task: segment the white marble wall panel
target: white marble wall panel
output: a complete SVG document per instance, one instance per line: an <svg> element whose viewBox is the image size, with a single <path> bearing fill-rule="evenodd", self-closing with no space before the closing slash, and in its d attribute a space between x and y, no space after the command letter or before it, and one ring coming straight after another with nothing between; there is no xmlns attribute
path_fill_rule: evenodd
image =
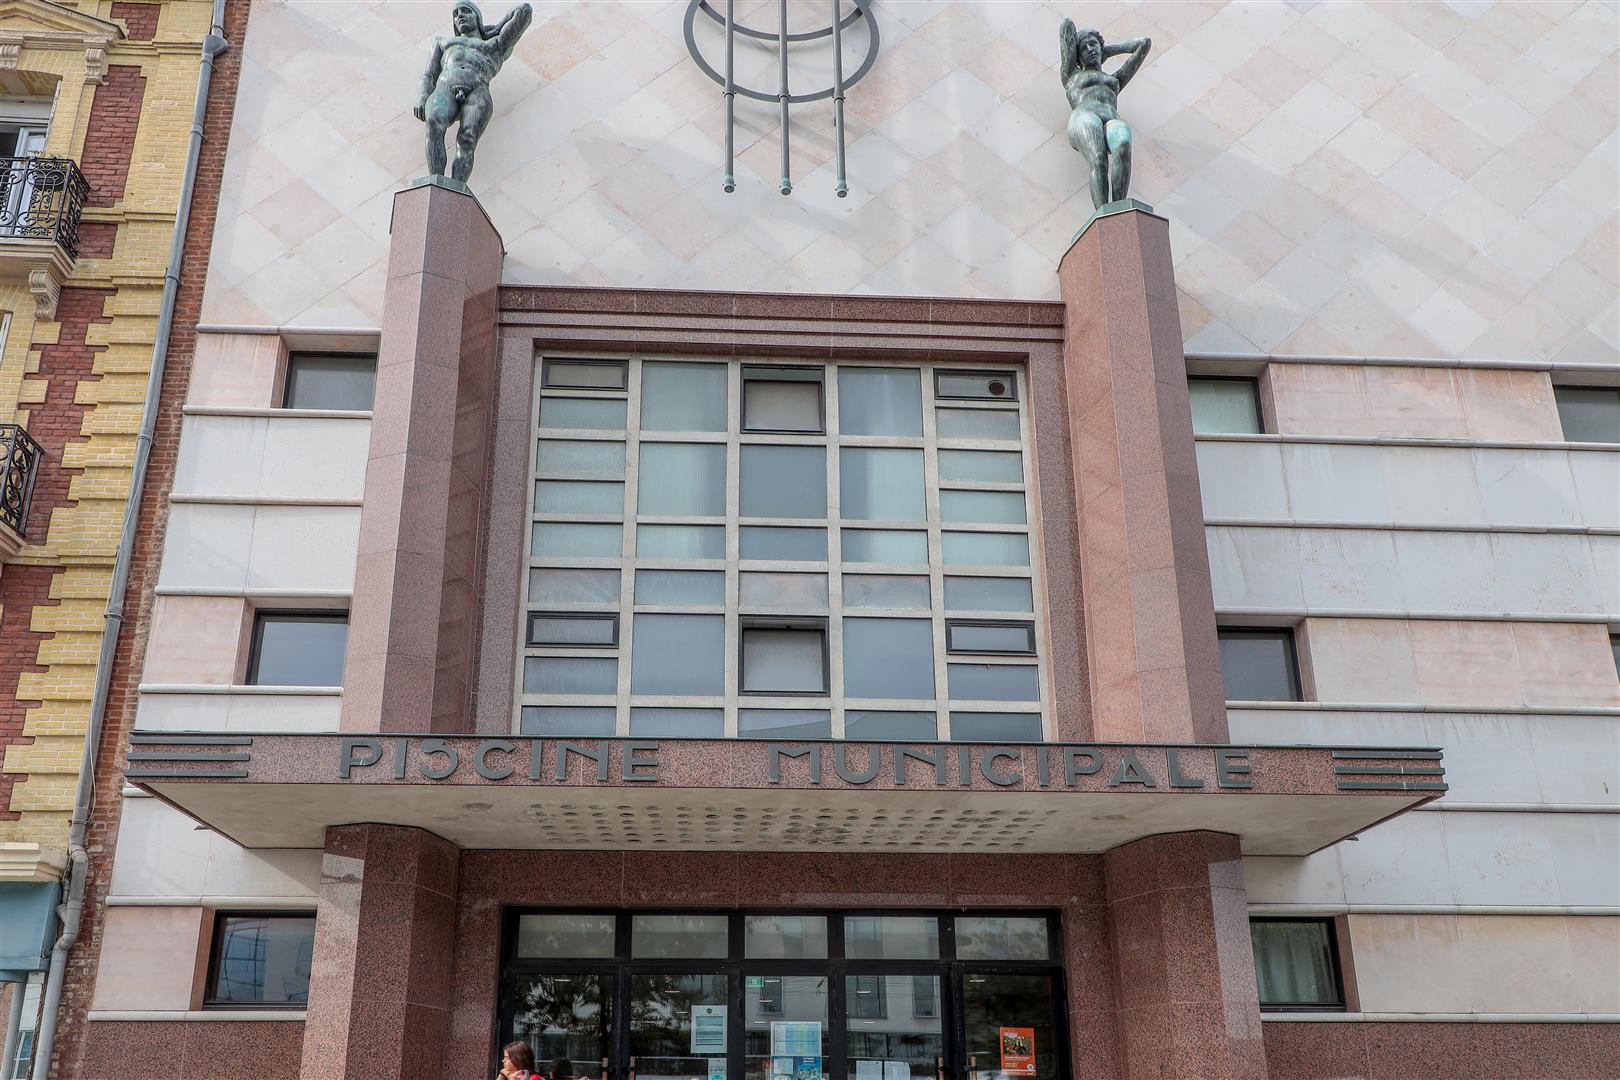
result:
<svg viewBox="0 0 1620 1080"><path fill-rule="evenodd" d="M159 585L211 590L226 594L265 589L327 591L349 591L352 587L361 508L344 506L280 506L179 503L171 506Z"/></svg>
<svg viewBox="0 0 1620 1080"><path fill-rule="evenodd" d="M1091 210L1082 165L1062 134L1068 110L1057 75L1057 23L1068 13L1115 40L1150 34L1155 49L1120 103L1137 136L1133 193L1170 217L1185 337L1193 348L1339 354L1531 357L1613 362L1620 339L1616 313L1616 8L1603 0L1481 4L1038 3L1031 0L883 0L875 5L884 43L874 70L848 93L850 198L834 199L827 103L801 109L793 120L795 195L778 195L775 105L738 99L736 194L724 195L721 95L685 53L681 3L537 2L535 22L493 86L497 107L471 183L506 240L508 281L595 285L1053 298L1056 263ZM379 324L391 192L423 171L422 126L410 114L432 35L445 32L447 9L431 3L293 1L252 6L202 318L211 323L370 327ZM741 45L738 71L774 87L770 50ZM819 78L826 55L794 59L798 86ZM743 2L739 15L771 30L775 5ZM821 19L820 5L794 4L795 19Z"/></svg>
<svg viewBox="0 0 1620 1080"><path fill-rule="evenodd" d="M1606 535L1454 532L1211 526L1207 531L1215 604L1219 611L1254 609L1308 612L1370 611L1475 614L1620 615L1620 537Z"/></svg>
<svg viewBox="0 0 1620 1080"><path fill-rule="evenodd" d="M257 499L359 499L363 493L370 420L336 417L191 415L183 423L174 487L176 494L234 497L250 501Z"/></svg>
<svg viewBox="0 0 1620 1080"><path fill-rule="evenodd" d="M119 897L258 897L262 898L309 897L312 901L319 885L320 850L247 850L212 832L197 829L194 821L155 798L130 798L123 801L118 852L114 863L110 894Z"/></svg>
<svg viewBox="0 0 1620 1080"><path fill-rule="evenodd" d="M225 693L199 693L165 692L141 694L137 706L137 729L151 731L221 732L235 733L273 732L292 733L330 732L338 730L341 698L333 693L309 694L263 693L252 687L240 687Z"/></svg>
<svg viewBox="0 0 1620 1080"><path fill-rule="evenodd" d="M1620 815L1580 813L1490 813L1457 811L1408 813L1307 858L1253 857L1245 859L1247 896L1252 905L1277 904L1351 906L1597 908L1611 912L1620 907Z"/></svg>
<svg viewBox="0 0 1620 1080"><path fill-rule="evenodd" d="M1388 446L1205 439L1197 444L1205 516L1217 520L1296 521L1405 526L1474 525L1482 528L1575 528L1620 529L1620 452L1582 450Z"/></svg>
<svg viewBox="0 0 1620 1080"><path fill-rule="evenodd" d="M1620 808L1620 783L1616 782L1620 750L1620 718L1612 715L1576 715L1245 709L1232 709L1227 716L1233 742L1351 746L1432 746L1444 749L1449 798L1452 802L1517 804L1536 803L1599 805Z"/></svg>

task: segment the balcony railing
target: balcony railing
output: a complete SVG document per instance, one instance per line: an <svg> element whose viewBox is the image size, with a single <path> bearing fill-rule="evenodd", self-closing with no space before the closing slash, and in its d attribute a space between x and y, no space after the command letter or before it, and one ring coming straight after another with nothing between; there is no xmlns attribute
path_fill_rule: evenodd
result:
<svg viewBox="0 0 1620 1080"><path fill-rule="evenodd" d="M20 537L25 537L30 504L37 472L44 457L43 449L21 426L14 424L0 424L0 525L7 526Z"/></svg>
<svg viewBox="0 0 1620 1080"><path fill-rule="evenodd" d="M0 238L33 238L54 240L72 260L78 256L80 222L89 187L76 163L66 158L32 156L0 158Z"/></svg>

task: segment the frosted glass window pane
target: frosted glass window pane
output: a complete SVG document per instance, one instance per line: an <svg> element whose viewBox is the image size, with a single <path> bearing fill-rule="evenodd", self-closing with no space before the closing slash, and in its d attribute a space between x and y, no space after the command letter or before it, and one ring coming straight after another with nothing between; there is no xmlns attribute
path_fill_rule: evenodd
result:
<svg viewBox="0 0 1620 1080"><path fill-rule="evenodd" d="M994 492L946 490L940 492L941 520L947 522L1006 524L1024 524L1026 520L1024 495L1020 492Z"/></svg>
<svg viewBox="0 0 1620 1080"><path fill-rule="evenodd" d="M557 557L618 557L622 550L622 526L617 524L557 523L538 523L533 526L532 551L534 556Z"/></svg>
<svg viewBox="0 0 1620 1080"><path fill-rule="evenodd" d="M759 607L804 608L825 608L828 604L828 583L826 574L808 574L745 572L740 575L739 588L741 604Z"/></svg>
<svg viewBox="0 0 1620 1080"><path fill-rule="evenodd" d="M523 687L525 693L580 694L612 694L616 692L618 663L615 658L525 657Z"/></svg>
<svg viewBox="0 0 1620 1080"><path fill-rule="evenodd" d="M977 960L1047 960L1050 956L1047 921L1041 918L993 916L958 916L955 920L957 958Z"/></svg>
<svg viewBox="0 0 1620 1080"><path fill-rule="evenodd" d="M880 563L927 564L927 533L918 531L847 529L842 531L842 560L847 563Z"/></svg>
<svg viewBox="0 0 1620 1080"><path fill-rule="evenodd" d="M1260 433L1261 427L1255 381L1250 379L1222 378L1189 378L1188 384L1194 433Z"/></svg>
<svg viewBox="0 0 1620 1080"><path fill-rule="evenodd" d="M613 615L551 615L544 613L529 613L527 639L529 645L550 645L588 647L613 647L617 638L617 618Z"/></svg>
<svg viewBox="0 0 1620 1080"><path fill-rule="evenodd" d="M744 626L742 630L742 654L741 693L826 693L826 684L824 648L825 630L780 627Z"/></svg>
<svg viewBox="0 0 1620 1080"><path fill-rule="evenodd" d="M637 737L678 738L724 738L724 715L721 709L640 708L632 708L630 715L630 734Z"/></svg>
<svg viewBox="0 0 1620 1080"><path fill-rule="evenodd" d="M860 608L894 608L929 609L931 605L929 578L919 576L869 575L868 574L843 576L843 603L845 607Z"/></svg>
<svg viewBox="0 0 1620 1080"><path fill-rule="evenodd" d="M947 620L946 631L947 649L953 652L974 653L1031 654L1035 653L1035 639L1033 623L995 623L960 620Z"/></svg>
<svg viewBox="0 0 1620 1080"><path fill-rule="evenodd" d="M845 712L845 740L929 742L937 739L937 719L935 714L930 712L886 711L856 711Z"/></svg>
<svg viewBox="0 0 1620 1080"><path fill-rule="evenodd" d="M540 407L540 428L598 429L603 430L624 430L626 425L626 402L620 399L543 398Z"/></svg>
<svg viewBox="0 0 1620 1080"><path fill-rule="evenodd" d="M922 432L920 371L913 369L897 369L841 367L838 371L840 433L847 435L919 436Z"/></svg>
<svg viewBox="0 0 1620 1080"><path fill-rule="evenodd" d="M1041 741L1042 735L1039 713L1005 713L951 712L951 740L958 742L1012 743Z"/></svg>
<svg viewBox="0 0 1620 1080"><path fill-rule="evenodd" d="M957 481L999 483L1023 483L1022 455L1018 452L996 451L951 450L939 450L939 469L942 482Z"/></svg>
<svg viewBox="0 0 1620 1080"><path fill-rule="evenodd" d="M521 710L521 735L572 737L612 737L615 731L616 711L614 707L554 707L524 706Z"/></svg>
<svg viewBox="0 0 1620 1080"><path fill-rule="evenodd" d="M626 387L627 365L624 361L548 360L543 364L543 385L550 387L570 387L604 389L622 389Z"/></svg>
<svg viewBox="0 0 1620 1080"><path fill-rule="evenodd" d="M830 713L823 710L740 709L739 714L739 736L766 739L827 739L831 737Z"/></svg>
<svg viewBox="0 0 1620 1080"><path fill-rule="evenodd" d="M680 559L721 559L725 557L725 532L723 526L642 525L636 528L636 553L638 557Z"/></svg>
<svg viewBox="0 0 1620 1080"><path fill-rule="evenodd" d="M937 433L940 438L1018 440L1021 436L1018 412L1008 409L962 409L941 407L936 410Z"/></svg>
<svg viewBox="0 0 1620 1080"><path fill-rule="evenodd" d="M613 958L615 950L615 914L526 914L519 916L516 955L521 958Z"/></svg>
<svg viewBox="0 0 1620 1080"><path fill-rule="evenodd" d="M637 915L632 917L632 958L692 958L724 960L728 955L728 917L724 915ZM632 729L636 717L632 712Z"/></svg>
<svg viewBox="0 0 1620 1080"><path fill-rule="evenodd" d="M942 534L942 553L946 565L1029 566L1028 538L1024 533L976 533L947 531Z"/></svg>
<svg viewBox="0 0 1620 1080"><path fill-rule="evenodd" d="M749 431L818 433L822 431L822 386L819 380L807 381L755 378L744 375L744 429Z"/></svg>
<svg viewBox="0 0 1620 1080"><path fill-rule="evenodd" d="M889 448L845 448L840 449L841 515L849 520L926 521L926 503L924 491L923 457L922 450Z"/></svg>
<svg viewBox="0 0 1620 1080"><path fill-rule="evenodd" d="M638 487L638 514L721 516L725 515L725 446L712 444L656 443L645 442L640 445Z"/></svg>
<svg viewBox="0 0 1620 1080"><path fill-rule="evenodd" d="M632 692L636 694L719 695L724 691L723 652L724 618L719 615L642 614L633 616Z"/></svg>
<svg viewBox="0 0 1620 1080"><path fill-rule="evenodd" d="M820 446L802 447L745 445L740 448L740 514L747 517L826 518L826 471L825 448Z"/></svg>
<svg viewBox="0 0 1620 1080"><path fill-rule="evenodd" d="M947 611L1034 611L1031 581L1022 578L946 577L944 589L945 607Z"/></svg>
<svg viewBox="0 0 1620 1080"><path fill-rule="evenodd" d="M638 604L659 605L694 604L722 604L724 600L724 573L719 571L641 570L636 573L634 588L634 602Z"/></svg>
<svg viewBox="0 0 1620 1080"><path fill-rule="evenodd" d="M536 513L575 514L622 514L624 506L624 484L612 482L569 481L536 481L535 507Z"/></svg>
<svg viewBox="0 0 1620 1080"><path fill-rule="evenodd" d="M827 957L827 919L822 916L798 915L745 916L745 956L749 959L823 959ZM797 996L791 987L787 993Z"/></svg>
<svg viewBox="0 0 1620 1080"><path fill-rule="evenodd" d="M597 478L622 479L625 471L625 443L613 441L579 441L542 439L539 443L537 474L543 476L558 476L593 479Z"/></svg>
<svg viewBox="0 0 1620 1080"><path fill-rule="evenodd" d="M743 526L740 531L740 557L744 559L813 562L827 561L827 534L825 529L760 526Z"/></svg>
<svg viewBox="0 0 1620 1080"><path fill-rule="evenodd" d="M991 665L949 664L947 668L950 698L964 700L1011 701L1035 701L1039 700L1038 669L1033 665Z"/></svg>
<svg viewBox="0 0 1620 1080"><path fill-rule="evenodd" d="M615 569L538 569L530 569L528 600L533 603L554 604L566 603L617 604L620 598L620 572Z"/></svg>
<svg viewBox="0 0 1620 1080"><path fill-rule="evenodd" d="M642 368L641 428L645 430L722 432L726 430L727 369L725 365L712 364L644 362Z"/></svg>
<svg viewBox="0 0 1620 1080"><path fill-rule="evenodd" d="M932 624L927 620L857 618L843 620L844 690L846 696L856 698L928 699L934 697L932 639Z"/></svg>

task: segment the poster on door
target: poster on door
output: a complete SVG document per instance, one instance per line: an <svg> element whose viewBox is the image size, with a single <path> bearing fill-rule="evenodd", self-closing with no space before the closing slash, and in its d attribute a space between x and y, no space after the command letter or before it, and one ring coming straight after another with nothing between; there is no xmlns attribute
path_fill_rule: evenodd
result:
<svg viewBox="0 0 1620 1080"><path fill-rule="evenodd" d="M1002 1075L1012 1077L1036 1076L1036 1063L1034 1039L1034 1029L1027 1027L1000 1027L999 1032L1000 1040L1000 1066Z"/></svg>
<svg viewBox="0 0 1620 1080"><path fill-rule="evenodd" d="M691 1008L690 1043L691 1054L695 1057L705 1057L726 1053L726 1006L717 1004L696 1004Z"/></svg>

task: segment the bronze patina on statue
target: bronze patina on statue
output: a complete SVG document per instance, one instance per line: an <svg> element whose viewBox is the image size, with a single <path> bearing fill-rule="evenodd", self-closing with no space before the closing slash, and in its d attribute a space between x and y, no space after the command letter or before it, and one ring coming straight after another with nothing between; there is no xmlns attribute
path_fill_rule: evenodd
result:
<svg viewBox="0 0 1620 1080"><path fill-rule="evenodd" d="M469 0L460 0L451 11L453 35L436 39L428 66L423 76L421 94L413 115L427 124L427 160L430 175L444 176L447 162L446 137L451 124L458 124L457 155L449 175L464 184L472 172L477 144L493 114L493 101L488 86L533 18L530 3L518 3L498 25L484 25L479 8Z"/></svg>
<svg viewBox="0 0 1620 1080"><path fill-rule="evenodd" d="M1151 39L1144 37L1106 46L1100 33L1094 29L1078 30L1072 19L1065 19L1060 27L1061 75L1071 111L1066 130L1070 142L1085 158L1089 167L1090 195L1095 209L1127 199L1131 173L1131 129L1118 115L1118 92L1137 74L1151 47ZM1103 61L1109 57L1128 53L1128 58L1112 74L1101 69Z"/></svg>

